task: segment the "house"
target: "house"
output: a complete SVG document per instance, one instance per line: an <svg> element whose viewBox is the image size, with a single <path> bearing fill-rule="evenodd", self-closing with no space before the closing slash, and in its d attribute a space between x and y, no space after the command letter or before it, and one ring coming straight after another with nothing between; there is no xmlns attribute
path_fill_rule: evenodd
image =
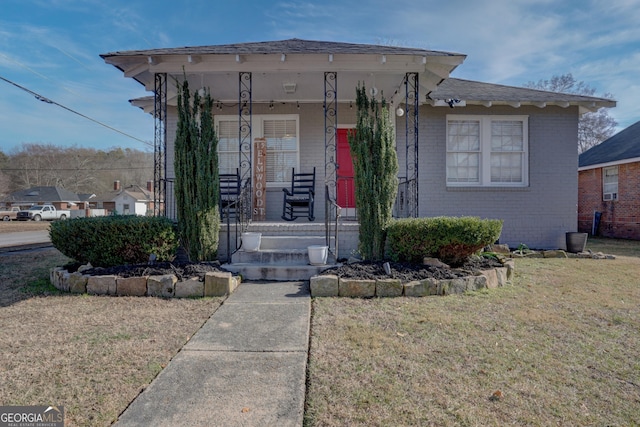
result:
<svg viewBox="0 0 640 427"><path fill-rule="evenodd" d="M578 231L609 237L640 240L640 121L599 144L579 155ZM596 217L600 221L593 221Z"/></svg>
<svg viewBox="0 0 640 427"><path fill-rule="evenodd" d="M38 186L27 189L19 190L9 194L5 201L5 206L18 206L27 208L33 205L52 204L58 209L68 210L84 209L86 200L75 193L60 187L50 186Z"/></svg>
<svg viewBox="0 0 640 427"><path fill-rule="evenodd" d="M283 188L290 182L292 170L308 172L315 168L317 174L315 223L325 224L325 193L336 199L346 215L356 218L347 131L356 125L355 97L357 85L364 84L370 94L389 102L399 161L399 194L395 212L398 217L462 216L468 215L505 220L500 242L515 246L523 243L536 248L556 248L565 246L565 232L577 230L577 132L580 113L616 105L610 99L556 93L450 78L450 73L464 62L464 54L411 48L290 39L281 41L114 52L101 55L103 59L143 85L153 96L130 101L155 117L156 198L166 197L165 214L173 218L173 150L177 120L177 83L188 79L191 91L208 90L215 101L215 123L219 139L220 173L240 173L243 184L255 196L256 151L254 144L266 141L264 209L260 218L271 224L282 223ZM343 243L340 255L348 257L353 241Z"/></svg>
<svg viewBox="0 0 640 427"><path fill-rule="evenodd" d="M95 204L97 208L113 213L115 212L121 215L140 215L138 216L152 215L154 210L154 200L153 181L148 181L146 187L134 184L122 187L120 180L114 181L113 190L96 197Z"/></svg>

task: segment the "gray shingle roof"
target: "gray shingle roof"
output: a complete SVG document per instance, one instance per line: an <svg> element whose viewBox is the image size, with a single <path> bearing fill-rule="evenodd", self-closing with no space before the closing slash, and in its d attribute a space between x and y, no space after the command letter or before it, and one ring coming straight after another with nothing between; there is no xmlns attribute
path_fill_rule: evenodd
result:
<svg viewBox="0 0 640 427"><path fill-rule="evenodd" d="M600 164L619 162L627 159L640 158L640 121L639 121L599 144L579 155L579 167L583 167Z"/></svg>
<svg viewBox="0 0 640 427"><path fill-rule="evenodd" d="M430 95L430 98L436 100L455 98L467 101L494 101L517 102L585 102L598 101L608 103L615 105L615 101L610 100L610 99L545 91L520 87L509 86L452 78L444 80Z"/></svg>
<svg viewBox="0 0 640 427"><path fill-rule="evenodd" d="M123 51L113 52L99 55L103 58L118 56L143 56L166 55L191 55L224 54L300 54L317 53L350 54L379 54L402 55L439 56L461 56L455 53L403 47L335 42L303 40L294 38L286 40L202 46Z"/></svg>
<svg viewBox="0 0 640 427"><path fill-rule="evenodd" d="M56 202L60 201L71 202L75 202L80 201L77 194L60 187L43 186L40 186L14 192L9 195L8 201L15 202L35 203L40 202Z"/></svg>

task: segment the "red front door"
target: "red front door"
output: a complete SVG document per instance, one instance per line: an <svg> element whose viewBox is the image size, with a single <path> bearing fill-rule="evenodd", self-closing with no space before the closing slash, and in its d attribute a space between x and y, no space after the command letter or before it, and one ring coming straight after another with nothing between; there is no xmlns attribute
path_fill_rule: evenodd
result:
<svg viewBox="0 0 640 427"><path fill-rule="evenodd" d="M348 140L348 132L354 130L348 129L338 129L337 134L337 170L336 174L337 180L337 201L338 205L344 208L355 208L354 168Z"/></svg>

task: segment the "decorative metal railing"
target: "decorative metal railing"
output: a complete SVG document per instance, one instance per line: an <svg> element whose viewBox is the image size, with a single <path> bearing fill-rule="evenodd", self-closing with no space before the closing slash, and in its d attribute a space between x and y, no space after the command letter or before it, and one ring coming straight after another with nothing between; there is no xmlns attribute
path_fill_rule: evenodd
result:
<svg viewBox="0 0 640 427"><path fill-rule="evenodd" d="M412 201L415 190L415 180L413 179L408 180L406 177L399 177L398 190L393 210L393 218L404 218L413 217Z"/></svg>
<svg viewBox="0 0 640 427"><path fill-rule="evenodd" d="M242 185L240 193L236 198L226 203L221 212L222 219L222 223L226 225L226 248L227 262L231 263L231 256L241 247L241 234L247 230L251 220L251 187L250 180L246 179Z"/></svg>
<svg viewBox="0 0 640 427"><path fill-rule="evenodd" d="M337 203L336 199L331 194L329 186L325 186L325 234L326 244L329 248L329 252L333 254L336 260L338 259L339 243L339 227L342 208ZM333 245L330 243L333 237Z"/></svg>

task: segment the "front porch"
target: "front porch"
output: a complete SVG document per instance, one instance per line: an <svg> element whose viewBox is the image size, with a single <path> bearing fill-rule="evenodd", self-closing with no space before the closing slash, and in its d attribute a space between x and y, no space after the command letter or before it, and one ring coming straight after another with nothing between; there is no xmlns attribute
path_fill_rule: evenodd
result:
<svg viewBox="0 0 640 427"><path fill-rule="evenodd" d="M327 225L322 222L253 222L244 227L238 224L222 224L220 232L218 259L228 261L223 267L235 273L240 273L246 278L253 280L306 280L341 259L349 258L357 251L359 223L355 221L346 221L339 224L336 231L335 225L329 226L331 232L327 234ZM325 266L310 266L306 248L312 245L329 246L329 257ZM236 250L241 246L241 232L244 228L246 232L261 233L262 237L259 251L246 253L243 249Z"/></svg>

